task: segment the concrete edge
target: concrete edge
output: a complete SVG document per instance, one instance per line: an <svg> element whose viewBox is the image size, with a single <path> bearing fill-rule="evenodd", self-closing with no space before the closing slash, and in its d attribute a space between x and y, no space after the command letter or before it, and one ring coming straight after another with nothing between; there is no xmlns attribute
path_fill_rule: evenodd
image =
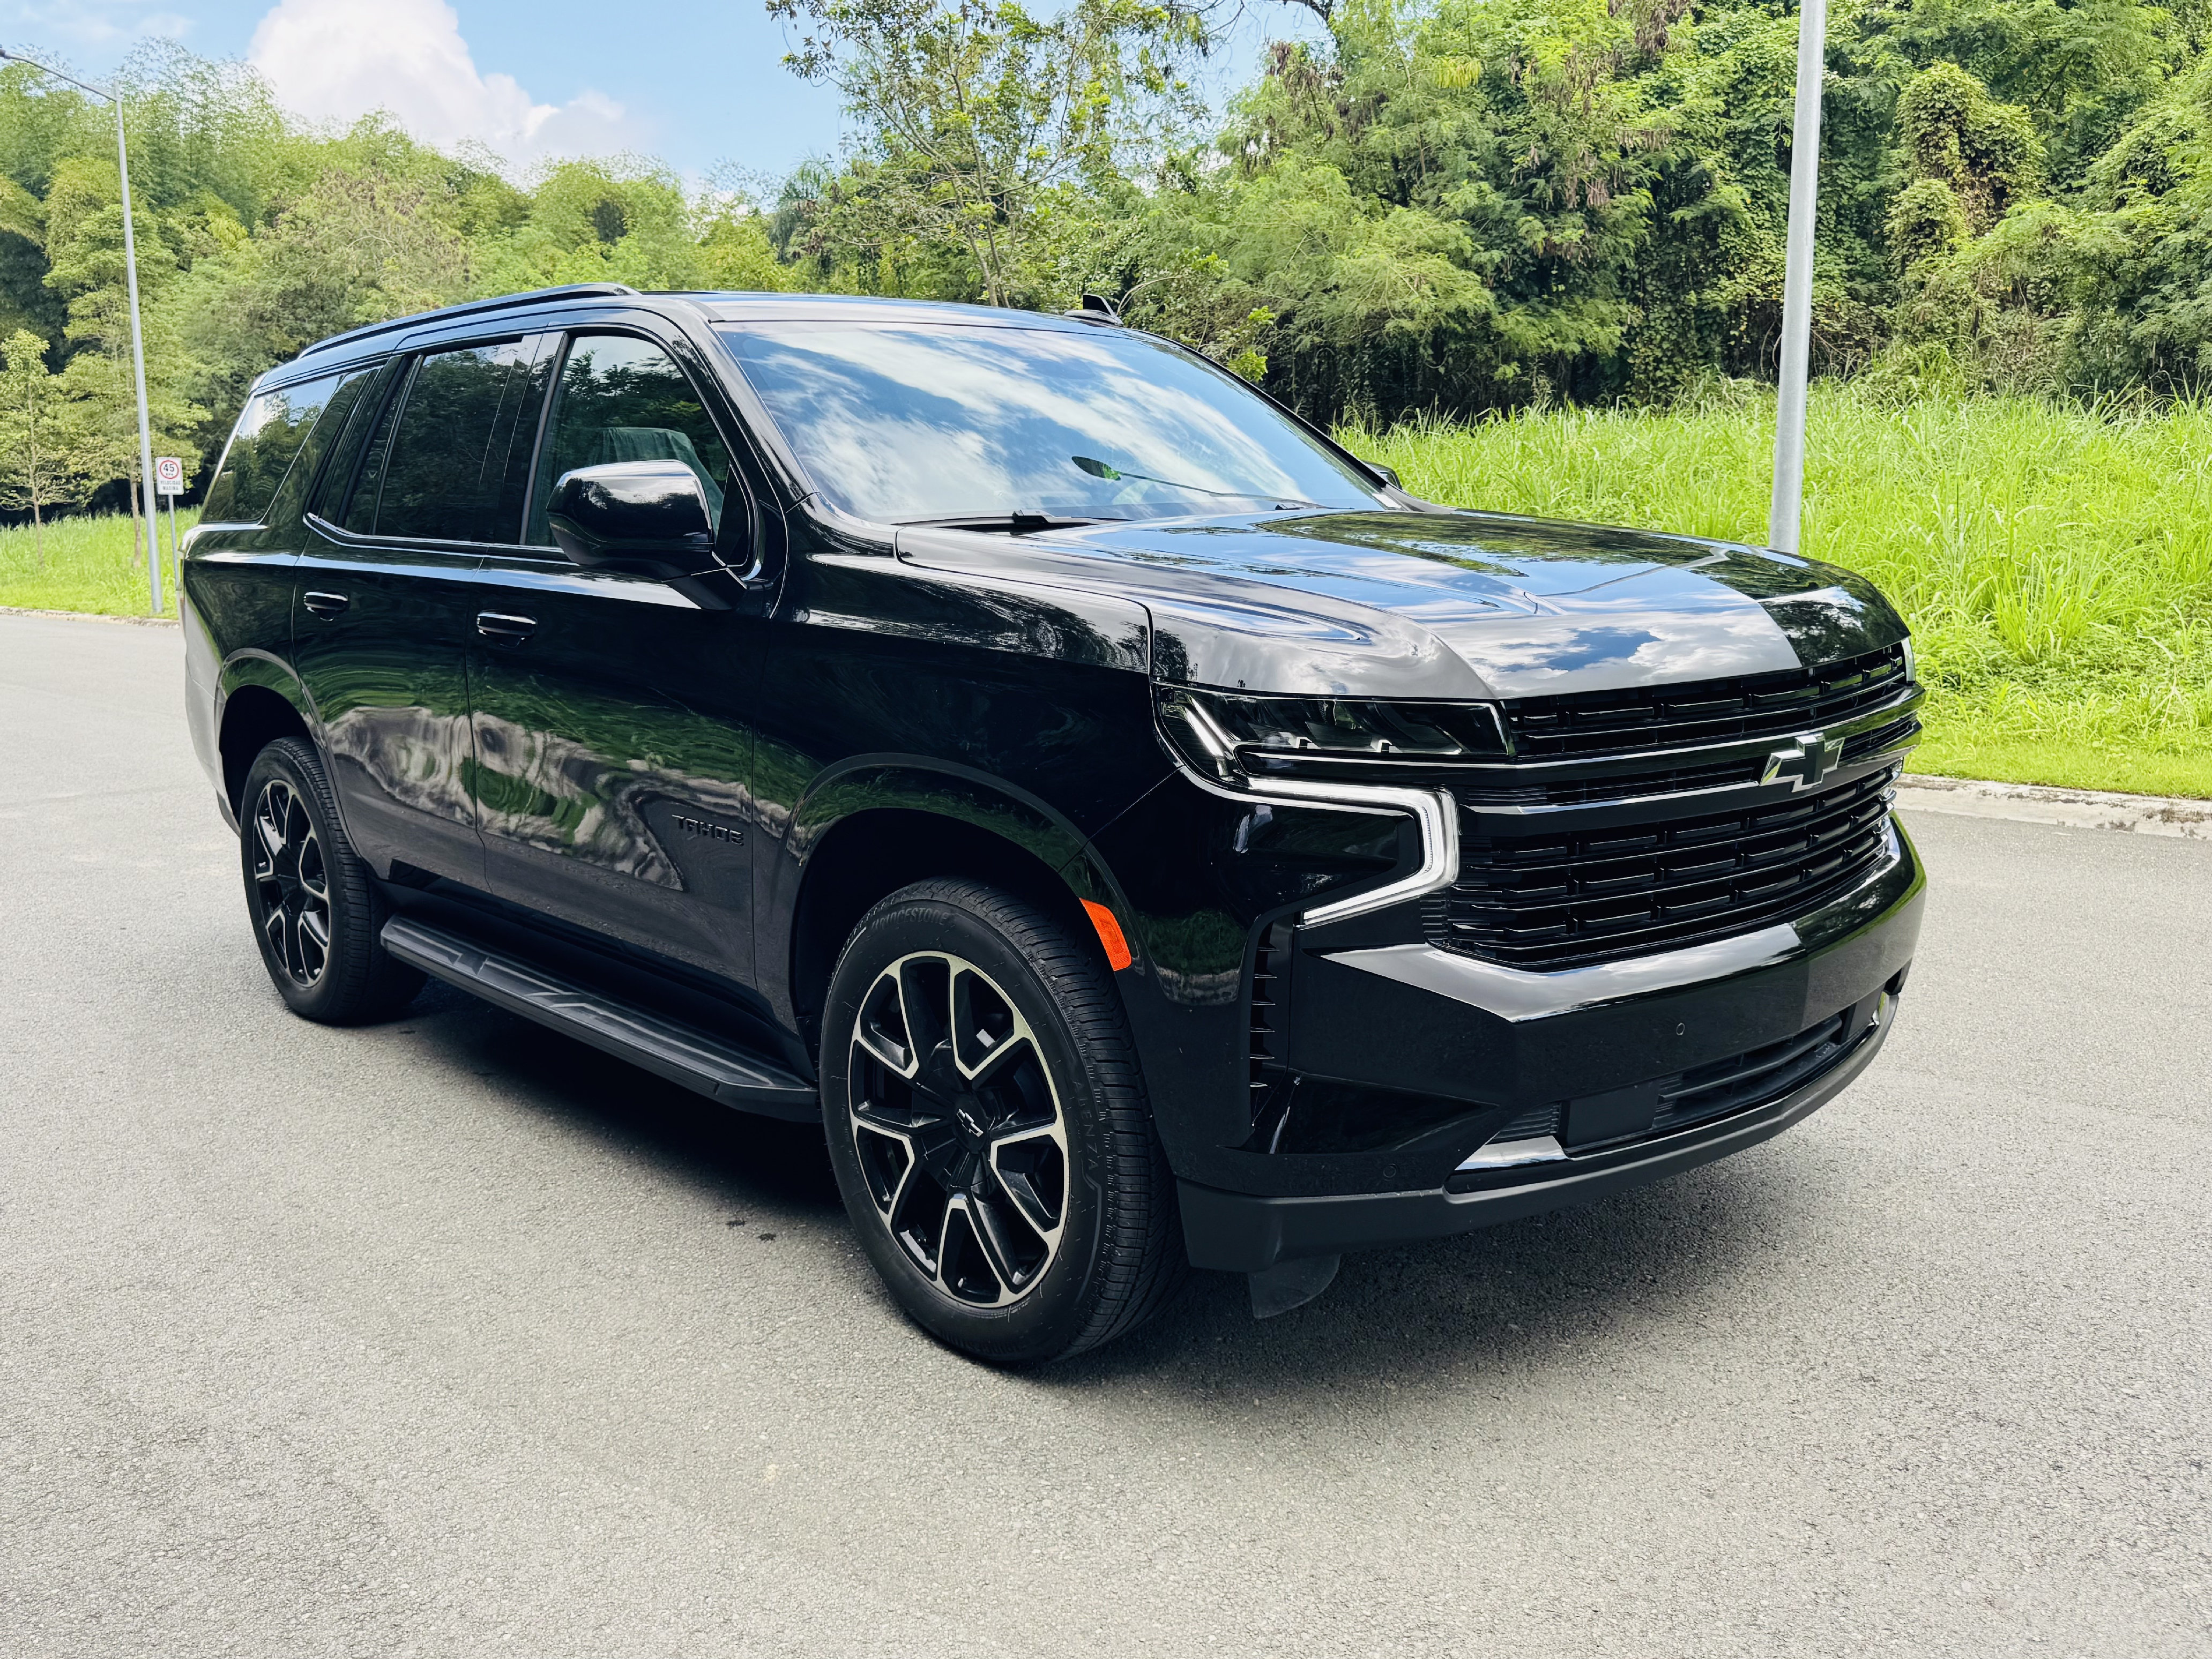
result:
<svg viewBox="0 0 2212 1659"><path fill-rule="evenodd" d="M179 619L171 616L129 616L52 609L43 609L0 605L0 616L18 616L62 619L131 626L178 627Z"/></svg>
<svg viewBox="0 0 2212 1659"><path fill-rule="evenodd" d="M1896 805L1906 811L1921 811L2212 841L2212 801L1905 774L1899 779Z"/></svg>

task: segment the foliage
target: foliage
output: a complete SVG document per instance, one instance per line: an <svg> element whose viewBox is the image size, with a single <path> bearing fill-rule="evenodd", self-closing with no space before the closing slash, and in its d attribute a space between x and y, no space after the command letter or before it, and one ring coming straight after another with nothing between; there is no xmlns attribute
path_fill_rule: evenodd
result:
<svg viewBox="0 0 2212 1659"><path fill-rule="evenodd" d="M284 115L252 71L161 46L143 51L120 78L129 138L149 398L155 448L186 457L188 477L205 477L254 377L329 333L470 297L571 282L618 280L642 288L784 288L794 282L741 192L690 190L659 163L633 156L554 165L517 184L485 155L447 155L422 145L380 116L337 134L315 133ZM125 507L139 461L112 117L109 107L16 64L0 69L0 331L28 328L88 419L81 457L97 504Z"/></svg>
<svg viewBox="0 0 2212 1659"><path fill-rule="evenodd" d="M45 526L41 555L33 526L0 529L0 607L75 611L129 617L144 617L149 610L149 590L136 525L127 514L92 514L72 516ZM165 562L174 558L169 518L165 511L159 526L159 545ZM177 534L187 534L198 520L198 508L185 507L177 512ZM172 616L177 601L174 583L164 575L164 599Z"/></svg>
<svg viewBox="0 0 2212 1659"><path fill-rule="evenodd" d="M994 183L1005 170L977 155L949 164L916 155L1012 95L1001 82L969 100L950 41L1021 38L1068 71L1080 4L1049 19L967 0L771 0L771 9L824 22L797 57L803 71L836 77L868 138L839 166L814 165L787 186L776 244L810 285L1057 307L1089 288L1114 295L1131 319L1200 345L1316 417L1468 414L1568 401L1662 404L1713 379L1771 375L1783 276L1796 18L1775 0L1316 0L1322 43L1273 46L1211 145L1087 126L1083 161L1057 192ZM2205 107L2196 16L2125 0L1842 0L1832 14L1815 304L1815 361L1829 373L1872 373L1893 397L1925 386L2066 392L2194 386L2212 340L2212 297L2199 301ZM1128 65L1139 34L1108 42L1101 64ZM1018 134L1009 152L1033 159L1064 153Z"/></svg>
<svg viewBox="0 0 2212 1659"><path fill-rule="evenodd" d="M45 570L44 520L52 508L80 500L87 467L88 415L81 389L46 368L45 341L27 329L18 328L0 344L0 504L31 512L36 568Z"/></svg>
<svg viewBox="0 0 2212 1659"><path fill-rule="evenodd" d="M836 85L866 135L860 154L822 195L799 203L808 222L805 251L882 264L911 259L914 247L944 244L964 252L981 297L998 306L1048 301L1054 215L1085 198L1122 194L1118 163L1155 120L1173 116L1188 98L1177 70L1206 42L1202 20L1170 0L1075 0L1063 13L1037 15L1013 0L767 0L769 14L799 23L806 32L787 63L802 77Z"/></svg>
<svg viewBox="0 0 2212 1659"><path fill-rule="evenodd" d="M1575 404L1662 407L1716 385L1771 378L1781 303L1796 15L1779 0L1304 0L1322 38L1272 46L1211 131L1188 79L1215 41L1218 0L766 0L795 30L792 67L844 94L854 138L762 192L687 183L647 157L570 161L514 177L486 155L431 150L380 116L331 133L288 118L250 70L148 46L124 74L155 441L207 470L252 378L323 334L460 298L593 279L664 289L827 289L1057 308L1102 292L1136 322L1196 344L1315 418L1384 423ZM2200 0L1835 0L1828 46L1814 322L1815 366L1893 410L1988 392L2051 397L2196 396L2212 370L2212 73ZM0 70L0 335L24 327L91 412L94 502L119 507L136 463L111 112L98 102L14 64Z"/></svg>

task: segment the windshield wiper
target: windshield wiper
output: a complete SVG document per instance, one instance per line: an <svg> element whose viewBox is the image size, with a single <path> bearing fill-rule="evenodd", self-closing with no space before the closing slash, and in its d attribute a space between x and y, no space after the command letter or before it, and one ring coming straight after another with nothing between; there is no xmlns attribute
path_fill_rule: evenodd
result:
<svg viewBox="0 0 2212 1659"><path fill-rule="evenodd" d="M1078 455L1070 458L1073 465L1088 475L1109 482L1127 479L1157 483L1169 488L1224 499L1271 501L1291 507L1315 507L1321 504L1292 497L1250 492L1223 491L1116 468L1094 457Z"/></svg>
<svg viewBox="0 0 2212 1659"><path fill-rule="evenodd" d="M1100 522L1125 522L1127 519L1115 515L1066 516L1013 511L1007 513L957 514L894 521L902 527L936 527L1003 530L1011 534L1024 534L1052 529L1077 527Z"/></svg>

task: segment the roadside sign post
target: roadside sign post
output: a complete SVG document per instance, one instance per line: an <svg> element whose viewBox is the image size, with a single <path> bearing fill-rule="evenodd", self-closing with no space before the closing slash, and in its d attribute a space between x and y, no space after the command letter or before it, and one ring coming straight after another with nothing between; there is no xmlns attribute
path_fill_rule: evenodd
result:
<svg viewBox="0 0 2212 1659"><path fill-rule="evenodd" d="M182 613L181 550L176 520L176 498L185 489L182 459L173 457L161 457L155 459L153 475L156 490L167 501L171 529L175 591L179 618Z"/></svg>
<svg viewBox="0 0 2212 1659"><path fill-rule="evenodd" d="M4 48L0 48L0 61L18 62L112 103L115 112L122 228L138 428L140 473L131 494L142 496L146 521L149 615L165 615L157 548L155 483L152 476L149 415L146 382L123 97L117 90L93 85Z"/></svg>
<svg viewBox="0 0 2212 1659"><path fill-rule="evenodd" d="M1800 547L1811 307L1820 124L1827 10L1827 0L1801 0L1778 388L1769 546L1795 555Z"/></svg>

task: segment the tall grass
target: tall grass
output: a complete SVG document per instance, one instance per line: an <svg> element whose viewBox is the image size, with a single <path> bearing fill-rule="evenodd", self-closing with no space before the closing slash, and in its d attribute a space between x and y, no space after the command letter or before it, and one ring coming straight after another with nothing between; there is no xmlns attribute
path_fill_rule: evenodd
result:
<svg viewBox="0 0 2212 1659"><path fill-rule="evenodd" d="M46 523L43 532L44 558L41 570L34 531L29 524L0 530L0 606L74 611L112 615L142 616L149 611L149 591L143 550L135 550L131 519L126 514L74 516ZM167 512L160 520L159 544L163 560L163 592L169 614L175 614L173 556ZM180 509L176 520L179 533L188 532L198 519L198 508Z"/></svg>
<svg viewBox="0 0 2212 1659"><path fill-rule="evenodd" d="M1846 386L1817 389L1809 421L1803 551L1872 577L1910 618L1931 691L1929 738L1917 763L1929 769L2072 785L2212 795L2212 406L2100 410L1996 398L1891 407ZM1426 425L1340 434L1357 451L1395 467L1414 492L1457 505L1671 530L1764 544L1771 483L1771 400L1713 400L1664 412L1558 410L1466 426Z"/></svg>

